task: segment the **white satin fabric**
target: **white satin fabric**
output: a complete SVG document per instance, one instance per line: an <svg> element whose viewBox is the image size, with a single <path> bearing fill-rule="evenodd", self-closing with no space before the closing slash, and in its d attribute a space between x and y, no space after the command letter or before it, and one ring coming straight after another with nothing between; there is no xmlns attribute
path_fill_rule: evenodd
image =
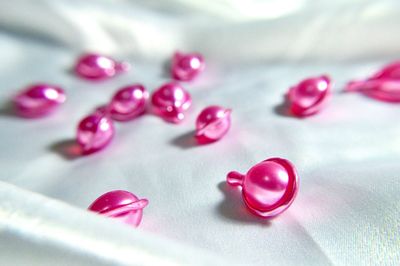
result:
<svg viewBox="0 0 400 266"><path fill-rule="evenodd" d="M364 77L391 60L400 58L400 3L396 1L313 1L309 0L233 1L224 0L206 1L185 0L157 1L55 1L45 0L31 1L0 1L0 103L2 107L0 116L0 265L211 265L238 264L259 265L398 265L400 260L400 106L375 101L359 95L340 93L347 80ZM164 67L175 49L203 52L207 62L207 70L196 82L185 85L194 98L193 109L181 125L168 124L149 114L131 122L117 124L117 135L112 145L102 152L81 158L67 156L65 150L73 141L77 122L96 107L105 103L118 87L140 81L151 91L169 79ZM226 187L224 183L226 173L231 170L245 171L255 163L272 156L286 157L296 165L301 179L299 195L287 212L273 220L264 221L248 213L242 203L239 192ZM331 103L320 114L306 119L297 119L283 115L280 105L286 88L303 78L328 72L336 83ZM68 101L55 115L43 119L29 120L14 117L7 103L17 90L30 83L40 81L59 84L67 91ZM84 211L97 196L114 189L123 189L149 199L140 228L136 230ZM131 62L134 66L131 72L101 83L88 82L77 78L70 71L76 57L83 51L100 51ZM195 146L191 139L196 115L204 106L216 104L232 108L233 125L229 133L221 142L199 147Z"/></svg>

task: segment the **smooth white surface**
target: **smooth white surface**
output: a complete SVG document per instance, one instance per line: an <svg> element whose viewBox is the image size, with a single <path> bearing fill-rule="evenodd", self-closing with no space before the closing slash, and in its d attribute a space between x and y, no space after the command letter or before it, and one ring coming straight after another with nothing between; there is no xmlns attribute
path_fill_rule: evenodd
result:
<svg viewBox="0 0 400 266"><path fill-rule="evenodd" d="M0 226L2 233L0 237L2 246L0 250L1 260L4 265L138 265L183 265L187 264L204 265L215 264L228 266L227 262L216 256L203 251L185 246L155 235L150 235L128 227L122 226L117 222L111 219L100 219L95 215L72 207L60 202L26 191L0 181L0 199L9 203L2 205L0 211Z"/></svg>
<svg viewBox="0 0 400 266"><path fill-rule="evenodd" d="M61 204L59 209L40 207L40 200L31 207L31 191L65 202L83 210L102 193L115 189L124 189L149 199L139 234L147 241L143 245L154 242L154 257L160 254L163 245L157 245L156 235L170 239L172 244L177 240L195 248L205 249L226 259L254 265L396 265L400 260L400 123L400 106L375 101L356 94L340 93L346 81L365 76L400 54L400 39L398 35L400 8L398 1L209 1L102 1L0 1L0 82L0 103L3 108L0 118L0 179L24 189L0 199L0 221L4 229L23 213L32 213L27 218L30 231L22 221L0 234L1 260L1 265L26 264L50 264L56 259L63 263L73 262L90 265L111 262L104 259L104 250L83 249L110 228L100 219L84 213L68 215L78 211ZM142 82L151 92L169 78L164 66L175 49L202 51L207 61L207 70L199 80L186 86L193 96L194 106L187 120L181 125L168 124L149 114L131 122L117 124L117 135L111 146L103 152L82 158L68 158L61 150L74 139L76 123L96 107L106 102L117 88L130 83ZM296 165L301 180L298 197L288 211L270 222L263 221L249 214L244 208L239 193L224 186L225 174L231 170L245 171L255 163L272 156L286 157ZM296 119L282 115L279 106L288 87L304 77L329 73L336 84L331 102L321 114L305 119ZM38 120L27 120L14 117L7 106L7 102L18 89L37 81L59 84L68 92L68 101L54 116ZM102 83L85 82L72 75L70 69L79 53L86 50L104 52L133 63L133 71ZM226 138L212 145L196 147L191 140L196 115L204 106L216 104L232 108L232 127ZM85 235L89 242L74 246L62 242L57 246L52 245L52 230L34 230L36 207L39 221L54 221L61 231L68 227L79 236L83 228L90 228L98 234ZM139 240L117 233L115 237L106 236L111 245L126 245L130 248L140 247ZM41 238L30 247L17 242L21 231L24 239ZM128 264L123 260L114 259L113 264ZM0 183L0 190L9 190L8 185ZM200 251L194 252L200 260L205 255ZM118 256L119 252L111 251L108 258ZM192 255L192 261L203 262Z"/></svg>

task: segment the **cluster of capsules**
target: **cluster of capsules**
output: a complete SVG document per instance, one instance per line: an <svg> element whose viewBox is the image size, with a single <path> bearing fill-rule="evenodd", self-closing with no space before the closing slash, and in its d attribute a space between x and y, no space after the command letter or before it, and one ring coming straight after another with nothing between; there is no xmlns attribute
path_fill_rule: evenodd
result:
<svg viewBox="0 0 400 266"><path fill-rule="evenodd" d="M296 85L290 88L285 97L286 104L293 115L300 117L304 117L316 114L321 110L331 96L331 90L333 85L330 77L326 75L308 78L303 80ZM400 61L396 61L385 66L374 74L363 80L357 80L348 82L345 87L344 92L358 92L375 99L382 101L394 103L400 103Z"/></svg>
<svg viewBox="0 0 400 266"><path fill-rule="evenodd" d="M151 96L142 84L135 84L123 87L116 91L108 104L82 119L78 124L76 139L81 148L83 155L94 153L106 147L110 142L115 134L114 121L129 121L145 113L150 102L154 113L158 115L168 122L179 123L184 120L187 111L192 103L191 95L178 81L190 81L194 79L204 70L205 64L203 56L198 53L185 53L176 52L173 57L171 65L171 76L175 81L164 84L153 92ZM280 158L270 158L259 163L250 168L245 175L234 171L227 174L226 183L232 186L241 188L243 200L248 209L255 215L265 218L272 218L286 210L292 203L297 193L299 185L298 176L295 168L290 161ZM331 95L332 85L331 79L326 75L322 75L305 79L290 88L285 95L285 105L292 115L299 117L304 117L314 115L322 109ZM66 95L63 89L57 86L45 84L34 84L23 90L14 97L14 105L17 113L22 116L30 118L41 117L52 112L66 100ZM142 218L142 209L148 205L148 199L140 199L130 192L121 190L115 190L102 195L91 204L88 209L107 217L113 217L133 226L138 226ZM400 102L400 62L395 62L382 68L379 72L364 80L352 81L347 84L345 91L352 92L359 92L376 99L391 102ZM210 143L219 140L229 131L231 123L231 109L218 106L209 106L202 110L197 117L195 126L196 130L195 137L199 144ZM96 54L85 54L78 59L75 68L75 73L80 77L91 80L103 80L129 70L131 66L125 62L118 62L109 57Z"/></svg>
<svg viewBox="0 0 400 266"><path fill-rule="evenodd" d="M192 104L192 98L189 92L178 82L174 81L163 85L153 92L150 100L149 93L142 84L133 84L119 89L115 93L108 104L98 109L93 113L83 118L78 124L76 139L81 148L82 154L87 155L103 149L110 143L115 134L115 128L112 121L130 121L143 114L147 109L148 103L151 102L152 111L167 121L173 123L179 123L184 120L185 114ZM46 84L35 84L20 92L14 99L17 112L24 117L39 117L51 113L66 100L66 95L63 89L57 86ZM209 143L221 139L228 131L230 127L230 109L219 106L210 106L202 110L196 121L196 137L199 143ZM87 54L80 57L75 66L75 73L84 78L92 80L100 80L112 77L119 73L130 70L130 65L125 62L118 62L108 57L95 54ZM181 81L191 81L204 70L204 60L202 55L196 53L184 54L176 52L172 61L171 74L174 79Z"/></svg>

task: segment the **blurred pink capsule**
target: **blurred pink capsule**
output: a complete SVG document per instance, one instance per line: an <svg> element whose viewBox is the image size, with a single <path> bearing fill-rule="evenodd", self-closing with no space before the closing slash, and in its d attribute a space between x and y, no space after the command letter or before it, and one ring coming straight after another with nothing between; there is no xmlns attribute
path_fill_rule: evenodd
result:
<svg viewBox="0 0 400 266"><path fill-rule="evenodd" d="M109 117L109 116L101 112L96 112L81 120L78 126L77 131L77 143L81 146L82 150L82 154L90 154L100 150L107 146L111 141L114 135L114 131L115 131L112 120Z"/></svg>
<svg viewBox="0 0 400 266"><path fill-rule="evenodd" d="M205 69L205 64L204 59L202 55L198 53L189 53L185 54L178 52L176 52L173 57L172 61L171 72L173 78L182 81L191 81L201 73Z"/></svg>
<svg viewBox="0 0 400 266"><path fill-rule="evenodd" d="M400 102L400 80L380 79L375 80L353 81L348 83L346 89L347 92L360 92L367 96L383 101L396 103Z"/></svg>
<svg viewBox="0 0 400 266"><path fill-rule="evenodd" d="M369 80L376 79L389 79L394 80L392 79L399 80L400 80L400 61L395 61L385 66L376 73L369 78Z"/></svg>
<svg viewBox="0 0 400 266"><path fill-rule="evenodd" d="M300 117L312 115L320 111L326 102L331 92L331 82L329 77L325 75L317 77L309 78L302 81L298 84L290 88L290 89L287 95L291 112L295 115Z"/></svg>
<svg viewBox="0 0 400 266"><path fill-rule="evenodd" d="M156 113L162 117L166 121L174 123L179 123L184 119L185 115L184 113L188 110L191 105L192 100L190 94L180 85L174 82L170 82L163 85L153 93L151 100L153 106Z"/></svg>
<svg viewBox="0 0 400 266"><path fill-rule="evenodd" d="M115 120L122 121L126 121L131 120L136 117L144 113L149 95L147 91L142 84L135 84L128 86L124 87L117 91L113 97L108 107L111 118Z"/></svg>
<svg viewBox="0 0 400 266"><path fill-rule="evenodd" d="M400 61L398 61L387 65L380 70L369 78L365 80L359 80L351 81L346 85L345 91L350 92L360 92L369 97L374 98L378 100L389 102L400 102Z"/></svg>
<svg viewBox="0 0 400 266"><path fill-rule="evenodd" d="M57 86L50 85L46 84L36 84L30 86L19 93L13 98L14 105L18 114L24 117L33 118L43 116L48 114L52 112L61 104L65 102L66 96L64 90Z"/></svg>
<svg viewBox="0 0 400 266"><path fill-rule="evenodd" d="M221 139L228 131L230 127L231 123L231 109L227 109L219 106L209 106L202 111L198 116L196 122L196 137L199 143L209 143Z"/></svg>
<svg viewBox="0 0 400 266"><path fill-rule="evenodd" d="M116 191L111 191L102 195L93 202L88 208L88 210L92 211L104 216L114 218L134 227L138 226L142 220L143 210L148 204L148 199L139 199L133 194L127 191L119 190L114 190Z"/></svg>
<svg viewBox="0 0 400 266"><path fill-rule="evenodd" d="M283 212L291 205L295 198L299 188L297 172L292 163L285 159L279 158L270 158L259 163L254 166L244 175L234 171L227 174L227 183L232 186L241 186L243 199L246 205L250 211L259 216L265 218L271 218Z"/></svg>
<svg viewBox="0 0 400 266"><path fill-rule="evenodd" d="M97 54L88 53L90 54L85 54L78 58L78 60L75 66L75 70L76 74L86 79L97 80L103 79L115 76L118 73L125 72L130 69L130 64L126 62L118 62L109 57Z"/></svg>

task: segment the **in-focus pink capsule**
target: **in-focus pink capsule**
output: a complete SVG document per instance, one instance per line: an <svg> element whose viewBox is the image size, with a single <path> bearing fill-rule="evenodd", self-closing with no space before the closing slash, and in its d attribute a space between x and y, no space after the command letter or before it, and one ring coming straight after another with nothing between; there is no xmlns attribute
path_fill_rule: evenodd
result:
<svg viewBox="0 0 400 266"><path fill-rule="evenodd" d="M196 122L196 137L199 143L208 143L216 141L222 138L229 130L231 123L231 109L227 109L219 106L210 106L202 110L202 111L198 116Z"/></svg>
<svg viewBox="0 0 400 266"><path fill-rule="evenodd" d="M155 112L165 120L169 122L175 123L179 123L185 118L185 113L190 107L192 102L190 94L180 85L174 82L170 82L163 85L153 93L151 100Z"/></svg>
<svg viewBox="0 0 400 266"><path fill-rule="evenodd" d="M254 166L244 175L234 171L227 174L227 184L234 186L238 186L242 188L242 193L243 199L246 205L251 212L263 218L271 218L276 216L286 210L293 202L298 191L298 175L292 163L285 159L279 158L270 158L259 163Z"/></svg>
<svg viewBox="0 0 400 266"><path fill-rule="evenodd" d="M130 64L126 62L118 62L111 58L106 56L92 53L88 53L83 55L79 57L75 66L75 73L85 79L98 80L112 77L119 73L128 71L130 68Z"/></svg>
<svg viewBox="0 0 400 266"><path fill-rule="evenodd" d="M134 227L138 226L142 220L143 210L148 204L148 199L140 199L133 194L127 191L121 190L114 190L106 193L102 195L93 202L88 208L88 210L92 211L104 216L114 218Z"/></svg>
<svg viewBox="0 0 400 266"><path fill-rule="evenodd" d="M13 100L16 111L21 116L29 118L34 118L43 116L48 114L52 112L61 104L65 102L66 96L64 90L57 86L46 84L34 84L23 90L16 95Z"/></svg>
<svg viewBox="0 0 400 266"><path fill-rule="evenodd" d="M139 84L136 84L128 86L122 88L115 93L108 107L109 113L112 119L120 121L126 121L131 120L140 115L144 113L149 95L147 91L143 85Z"/></svg>
<svg viewBox="0 0 400 266"><path fill-rule="evenodd" d="M331 82L329 76L323 75L318 77L308 78L302 81L298 84L290 88L288 93L287 98L291 112L295 115L301 117L312 115L320 111L323 107L331 93Z"/></svg>
<svg viewBox="0 0 400 266"><path fill-rule="evenodd" d="M102 112L98 111L88 116L81 120L78 126L77 131L77 141L80 146L82 150L82 154L90 154L100 150L106 147L111 141L114 135L115 130L111 118L106 114Z"/></svg>
<svg viewBox="0 0 400 266"><path fill-rule="evenodd" d="M172 77L177 80L184 81L191 81L196 77L204 70L205 66L204 58L201 54L197 53L186 53L176 52L173 57L172 61L171 70Z"/></svg>
<svg viewBox="0 0 400 266"><path fill-rule="evenodd" d="M345 91L350 92L358 92L362 93L367 96L375 99L383 101L396 103L400 102L400 61L396 61L383 67L383 68L374 74L370 77L364 80L359 80L351 81L346 85Z"/></svg>

